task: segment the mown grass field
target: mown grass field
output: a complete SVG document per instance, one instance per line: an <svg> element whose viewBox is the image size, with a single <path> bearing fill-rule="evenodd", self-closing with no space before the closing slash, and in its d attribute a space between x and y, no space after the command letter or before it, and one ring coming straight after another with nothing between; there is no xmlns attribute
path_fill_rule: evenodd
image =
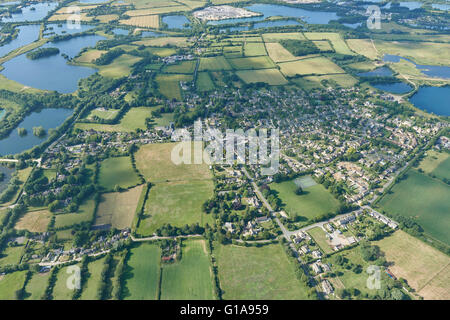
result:
<svg viewBox="0 0 450 320"><path fill-rule="evenodd" d="M33 274L31 278L28 282L25 289L25 299L30 300L40 300L44 293L48 283L48 281L50 274L49 272L45 273L33 273Z"/></svg>
<svg viewBox="0 0 450 320"><path fill-rule="evenodd" d="M52 294L53 298L53 300L72 300L73 294L74 294L74 290L70 289L67 285L68 280L73 286L73 282L70 282L74 273L68 272L70 266L65 266L67 267L63 267L58 271L57 275L57 279L54 286ZM82 266L78 265L76 265L80 267Z"/></svg>
<svg viewBox="0 0 450 320"><path fill-rule="evenodd" d="M316 243L325 254L332 253L333 251L328 242L325 231L321 228L320 227L316 227L311 229L307 231Z"/></svg>
<svg viewBox="0 0 450 320"><path fill-rule="evenodd" d="M106 190L113 190L115 186L119 186L125 189L139 184L140 180L137 174L132 166L130 157L112 157L114 158L109 158L101 162L98 181L100 186Z"/></svg>
<svg viewBox="0 0 450 320"><path fill-rule="evenodd" d="M101 283L101 273L104 267L105 257L104 257L88 263L88 272L87 279L82 289L82 293L80 299L83 300L98 300L98 289Z"/></svg>
<svg viewBox="0 0 450 320"><path fill-rule="evenodd" d="M215 87L214 83L208 73L209 72L199 72L197 76L196 86L198 90L202 92L209 91L213 90Z"/></svg>
<svg viewBox="0 0 450 320"><path fill-rule="evenodd" d="M306 76L302 78L306 81L313 82L318 86L316 87L325 87L322 85L322 81L326 80L326 81L328 85L332 85L333 87L338 86L340 86L346 88L353 87L357 82L358 84L358 80L348 74L329 74L331 75L311 76Z"/></svg>
<svg viewBox="0 0 450 320"><path fill-rule="evenodd" d="M16 271L18 272L9 273L5 275L0 275L0 300L16 300L15 292L23 287L26 277L27 271Z"/></svg>
<svg viewBox="0 0 450 320"><path fill-rule="evenodd" d="M438 152L433 150L427 151L427 156L422 160L419 166L425 173L433 174L437 177L441 179L445 178L450 179L450 157L448 153L444 152Z"/></svg>
<svg viewBox="0 0 450 320"><path fill-rule="evenodd" d="M238 70L259 69L268 69L273 68L276 66L275 65L271 59L267 56L262 56L258 57L254 57L240 58L228 59L229 62L233 68Z"/></svg>
<svg viewBox="0 0 450 320"><path fill-rule="evenodd" d="M339 201L332 196L323 186L319 184L303 189L303 195L296 195L295 192L297 186L292 179L291 181L286 181L279 183L271 183L270 188L278 192L278 196L282 201L284 205L283 209L293 218L298 217L303 221L316 218L324 214L334 212L339 206Z"/></svg>
<svg viewBox="0 0 450 320"><path fill-rule="evenodd" d="M45 232L50 221L52 214L49 210L39 210L35 211L30 211L24 214L17 222L14 229L21 230L27 230L31 232Z"/></svg>
<svg viewBox="0 0 450 320"><path fill-rule="evenodd" d="M383 197L377 205L387 212L394 214L399 214L408 217L413 218L418 224L422 226L426 234L449 245L450 243L450 218L448 214L450 211L450 202L444 199L450 199L450 187L438 179L434 179L411 168L407 173L407 178L402 180L394 186L388 194Z"/></svg>
<svg viewBox="0 0 450 320"><path fill-rule="evenodd" d="M107 193L102 195L102 199L98 207L95 223L97 225L109 224L114 228L121 229L130 228L134 217L139 199L142 192L143 186L141 185L123 192Z"/></svg>
<svg viewBox="0 0 450 320"><path fill-rule="evenodd" d="M229 300L241 300L245 299L256 300L262 299L275 300L284 300L307 299L306 293L307 289L298 281L294 273L294 267L289 261L280 245L277 244L267 245L260 247L244 247L232 245L222 245L216 244L214 250L218 265L219 277L224 299Z"/></svg>
<svg viewBox="0 0 450 320"><path fill-rule="evenodd" d="M95 207L95 202L93 198L89 198L80 205L79 210L75 213L56 214L55 219L55 227L58 228L70 226L76 224L83 222L90 221L93 219Z"/></svg>
<svg viewBox="0 0 450 320"><path fill-rule="evenodd" d="M231 67L227 60L222 56L219 56L215 57L205 57L200 59L199 70L200 71L216 71L231 70Z"/></svg>
<svg viewBox="0 0 450 320"><path fill-rule="evenodd" d="M206 245L205 240L194 240L183 242L181 261L172 264L164 265L162 269L161 294L161 300L211 300L215 298L214 291L213 275L211 269L209 256L206 250Z"/></svg>
<svg viewBox="0 0 450 320"><path fill-rule="evenodd" d="M418 294L422 296L426 299L450 299L450 259L448 256L418 239L398 229L394 234L379 241L375 242L385 254L386 261L394 263L389 268L396 277L401 277L407 279L410 286L416 290Z"/></svg>
<svg viewBox="0 0 450 320"><path fill-rule="evenodd" d="M158 297L158 286L160 275L160 264L161 250L159 246L147 243L143 243L136 245L134 245L129 254L124 276L125 281L124 290L121 297L126 300L156 300Z"/></svg>
<svg viewBox="0 0 450 320"><path fill-rule="evenodd" d="M290 62L280 63L281 72L286 76L291 77L298 75L318 75L340 73L346 73L339 66L335 64L331 61L324 57L314 57Z"/></svg>
<svg viewBox="0 0 450 320"><path fill-rule="evenodd" d="M117 109L105 109L101 110L97 109L95 109L91 111L87 117L87 119L92 119L93 117L97 117L102 119L109 120L115 118L117 114L120 111Z"/></svg>
<svg viewBox="0 0 450 320"><path fill-rule="evenodd" d="M237 71L236 73L245 83L249 83L264 82L270 85L283 85L289 83L280 72L278 69L262 69L260 70L247 70Z"/></svg>
<svg viewBox="0 0 450 320"><path fill-rule="evenodd" d="M181 102L182 98L182 91L180 86L180 82L188 82L192 81L192 75L176 74L171 75L161 74L156 77L156 81L158 84L158 88L161 94L162 94L169 99L175 99Z"/></svg>

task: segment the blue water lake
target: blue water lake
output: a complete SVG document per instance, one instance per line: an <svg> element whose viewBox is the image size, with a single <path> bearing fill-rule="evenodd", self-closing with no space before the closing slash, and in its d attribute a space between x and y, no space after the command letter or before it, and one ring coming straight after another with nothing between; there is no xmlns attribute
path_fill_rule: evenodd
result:
<svg viewBox="0 0 450 320"><path fill-rule="evenodd" d="M5 56L10 52L16 49L29 44L37 40L39 36L40 25L25 25L18 27L19 31L17 37L10 42L0 47L0 56Z"/></svg>
<svg viewBox="0 0 450 320"><path fill-rule="evenodd" d="M359 76L362 77L388 77L393 75L392 71L387 67L381 67L370 71L356 74Z"/></svg>
<svg viewBox="0 0 450 320"><path fill-rule="evenodd" d="M447 102L450 101L450 86L440 87L435 87L426 86L418 88L420 89L408 100L412 103L417 107L425 111L433 113L437 115L444 116L450 116L450 104Z"/></svg>
<svg viewBox="0 0 450 320"><path fill-rule="evenodd" d="M38 21L43 19L49 12L53 10L58 6L58 2L44 2L30 5L22 8L22 13L17 13L11 14L11 17L7 18L2 18L1 21L5 23L10 22Z"/></svg>
<svg viewBox="0 0 450 320"><path fill-rule="evenodd" d="M46 28L43 33L44 37L49 37L57 35L74 34L83 32L94 28L96 26L90 25L80 24L78 28L71 29L68 25L67 23L57 24L59 23L54 23L46 25Z"/></svg>
<svg viewBox="0 0 450 320"><path fill-rule="evenodd" d="M190 26L185 26L185 24L190 24L190 22L185 15L174 15L172 16L166 16L162 18L162 22L166 24L167 24L169 29L189 29L192 27Z"/></svg>
<svg viewBox="0 0 450 320"><path fill-rule="evenodd" d="M423 73L431 77L436 77L450 79L450 67L445 66L423 65L416 64L415 62L403 57L395 55L389 55L387 54L383 56L383 61L396 63L400 61L402 59L409 62L414 64L416 68L420 70Z"/></svg>
<svg viewBox="0 0 450 320"><path fill-rule="evenodd" d="M120 28L116 28L112 30L111 31L116 35L128 35L130 31L127 29Z"/></svg>
<svg viewBox="0 0 450 320"><path fill-rule="evenodd" d="M378 89L396 94L403 94L411 91L412 87L409 85L403 82L397 82L393 83L387 83L375 84L371 84L373 87Z"/></svg>

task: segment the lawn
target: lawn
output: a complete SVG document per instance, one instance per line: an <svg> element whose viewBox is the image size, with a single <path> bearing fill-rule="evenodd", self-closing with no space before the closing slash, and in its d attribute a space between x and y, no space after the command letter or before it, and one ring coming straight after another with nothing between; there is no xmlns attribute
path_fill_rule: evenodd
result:
<svg viewBox="0 0 450 320"><path fill-rule="evenodd" d="M101 274L104 267L105 257L93 261L88 264L88 273L86 282L83 286L82 293L80 299L83 300L98 300L98 290L100 286L101 280Z"/></svg>
<svg viewBox="0 0 450 320"><path fill-rule="evenodd" d="M411 168L407 173L407 178L402 180L394 186L389 193L385 195L377 205L386 211L392 214L397 214L412 218L423 228L426 234L449 245L450 243L450 218L448 214L450 211L450 187L438 179L434 179Z"/></svg>
<svg viewBox="0 0 450 320"><path fill-rule="evenodd" d="M413 288L422 296L426 299L450 299L450 259L448 256L418 239L409 235L399 229L391 236L375 242L385 254L386 261L394 263L389 268L396 277L401 277L407 279L409 285Z"/></svg>
<svg viewBox="0 0 450 320"><path fill-rule="evenodd" d="M50 274L49 272L45 273L33 273L33 274L31 278L28 282L26 286L26 291L25 295L27 300L40 300L44 293L48 283L48 281Z"/></svg>
<svg viewBox="0 0 450 320"><path fill-rule="evenodd" d="M284 85L288 83L288 82L280 72L278 69L263 69L259 70L247 70L237 71L236 74L246 83L253 83L262 82L266 83L270 85Z"/></svg>
<svg viewBox="0 0 450 320"><path fill-rule="evenodd" d="M318 75L340 73L346 73L339 66L335 64L331 61L324 57L314 57L290 62L280 63L279 65L281 68L281 72L286 76L292 77L298 75Z"/></svg>
<svg viewBox="0 0 450 320"><path fill-rule="evenodd" d="M158 299L158 286L160 279L160 263L161 251L159 246L147 243L142 243L138 245L135 245L130 251L124 275L125 282L122 298L128 300L154 300Z"/></svg>
<svg viewBox="0 0 450 320"><path fill-rule="evenodd" d="M0 300L15 300L16 298L15 292L23 287L26 277L27 271L19 271L17 272L9 273L5 275L0 275Z"/></svg>
<svg viewBox="0 0 450 320"><path fill-rule="evenodd" d="M328 242L328 240L326 237L326 232L320 227L315 227L307 231L313 239L320 248L326 254L332 253L333 251L331 247Z"/></svg>
<svg viewBox="0 0 450 320"><path fill-rule="evenodd" d="M102 199L98 207L95 225L101 225L108 224L119 230L131 227L132 222L136 211L137 205L144 187L141 185L123 192L106 193L102 195Z"/></svg>
<svg viewBox="0 0 450 320"><path fill-rule="evenodd" d="M222 56L218 56L214 57L205 57L200 59L199 70L200 71L216 71L231 70L231 67L227 60Z"/></svg>
<svg viewBox="0 0 450 320"><path fill-rule="evenodd" d="M339 206L339 201L332 196L320 183L303 189L303 195L296 195L297 186L293 180L290 181L286 181L279 183L271 183L270 188L278 192L279 197L283 203L283 209L293 218L299 217L301 221L305 221L319 217L324 214L335 212Z"/></svg>
<svg viewBox="0 0 450 320"><path fill-rule="evenodd" d="M172 264L164 265L162 269L161 292L161 300L211 300L215 298L214 293L214 284L213 276L210 264L210 259L206 249L206 245L205 240L192 240L183 243L181 261Z"/></svg>
<svg viewBox="0 0 450 320"><path fill-rule="evenodd" d="M114 158L109 158L101 162L98 181L100 186L106 190L114 190L115 186L119 186L125 189L138 185L140 181L139 177L133 168L129 157L112 157Z"/></svg>
<svg viewBox="0 0 450 320"><path fill-rule="evenodd" d="M52 213L47 210L39 210L35 211L30 211L24 214L17 222L14 229L21 230L27 230L31 232L37 232L41 233L46 231L52 215Z"/></svg>
<svg viewBox="0 0 450 320"><path fill-rule="evenodd" d="M221 245L217 244L214 252L217 259L219 276L221 287L223 291L223 298L227 300L284 300L307 299L306 293L307 289L297 279L294 272L294 266L291 264L281 246L277 244L267 245L260 247L244 247L232 245Z"/></svg>
<svg viewBox="0 0 450 320"><path fill-rule="evenodd" d="M55 222L55 227L58 228L66 227L83 222L91 221L93 219L95 207L95 202L93 198L89 198L82 203L76 213L70 213L60 214L56 215Z"/></svg>
<svg viewBox="0 0 450 320"><path fill-rule="evenodd" d="M268 69L276 67L276 66L271 59L267 56L261 56L259 57L254 57L240 58L228 59L228 60L233 68L238 70L259 69Z"/></svg>

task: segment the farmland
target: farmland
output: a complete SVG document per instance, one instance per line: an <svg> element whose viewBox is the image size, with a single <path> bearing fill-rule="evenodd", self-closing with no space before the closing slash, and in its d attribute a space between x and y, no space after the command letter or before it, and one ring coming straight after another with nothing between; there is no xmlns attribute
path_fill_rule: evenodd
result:
<svg viewBox="0 0 450 320"><path fill-rule="evenodd" d="M314 57L312 58L304 59L290 62L280 63L281 71L285 76L292 77L298 75L318 75L340 73L344 73L344 71L338 66L329 60L323 57Z"/></svg>
<svg viewBox="0 0 450 320"><path fill-rule="evenodd" d="M88 273L87 278L85 284L82 289L82 293L80 299L83 300L93 300L98 299L98 289L100 285L101 279L101 274L104 264L105 259L104 257L88 263Z"/></svg>
<svg viewBox="0 0 450 320"><path fill-rule="evenodd" d="M92 221L94 215L95 205L95 201L91 197L84 201L80 206L76 213L68 213L60 214L56 215L55 220L55 228L61 228L66 227L88 221Z"/></svg>
<svg viewBox="0 0 450 320"><path fill-rule="evenodd" d="M4 275L0 275L0 300L16 300L16 294L15 296L16 291L22 288L24 284L26 277L27 271L16 271L18 272L11 273Z"/></svg>
<svg viewBox="0 0 450 320"><path fill-rule="evenodd" d="M48 282L48 279L50 275L50 273L33 273L32 277L31 278L28 282L25 289L25 296L27 300L40 300L44 293Z"/></svg>
<svg viewBox="0 0 450 320"><path fill-rule="evenodd" d="M278 69L263 69L259 70L249 70L237 71L236 74L246 83L264 82L270 85L283 85L288 83L288 82L279 71Z"/></svg>
<svg viewBox="0 0 450 320"><path fill-rule="evenodd" d="M169 75L163 74L156 77L159 88L159 92L169 99L173 99L180 100L182 99L182 91L180 86L180 82L188 82L192 81L192 76L188 75L178 74Z"/></svg>
<svg viewBox="0 0 450 320"><path fill-rule="evenodd" d="M20 218L16 224L15 228L18 230L27 230L31 232L45 232L50 221L52 214L47 210L39 210L35 211L30 211L24 214L24 216Z"/></svg>
<svg viewBox="0 0 450 320"><path fill-rule="evenodd" d="M131 164L131 159L128 157L115 157L113 158L109 158L103 161L101 164L99 175L99 185L106 190L113 190L116 185L124 189L137 185L140 181L138 176Z"/></svg>

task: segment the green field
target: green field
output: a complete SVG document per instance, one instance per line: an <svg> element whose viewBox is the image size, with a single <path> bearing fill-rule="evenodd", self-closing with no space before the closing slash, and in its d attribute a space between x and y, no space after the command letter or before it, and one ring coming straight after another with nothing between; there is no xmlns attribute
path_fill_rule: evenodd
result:
<svg viewBox="0 0 450 320"><path fill-rule="evenodd" d="M23 287L26 277L27 271L16 271L18 272L9 273L5 275L0 275L0 300L15 300L16 298L15 292Z"/></svg>
<svg viewBox="0 0 450 320"><path fill-rule="evenodd" d="M88 119L92 119L95 117L96 117L107 120L115 118L119 111L120 110L114 109L95 109L91 111L87 118Z"/></svg>
<svg viewBox="0 0 450 320"><path fill-rule="evenodd" d="M126 76L129 74L133 65L141 60L143 58L125 54L124 54L119 57L115 59L112 63L105 66L101 66L99 73L105 77L118 78Z"/></svg>
<svg viewBox="0 0 450 320"><path fill-rule="evenodd" d="M331 61L324 57L314 57L290 62L280 63L281 72L286 76L291 77L298 75L318 75L340 73L346 73L339 66L335 64Z"/></svg>
<svg viewBox="0 0 450 320"><path fill-rule="evenodd" d="M158 84L160 93L169 99L173 99L180 100L182 99L182 93L180 85L180 82L188 82L192 81L192 76L190 75L177 74L169 75L163 74L156 77L156 81Z"/></svg>
<svg viewBox="0 0 450 320"><path fill-rule="evenodd" d="M73 282L70 282L71 277L75 274L66 272L70 270L68 268L71 266L66 266L68 267L63 267L58 271L57 275L57 279L54 286L52 294L53 298L53 300L72 300L73 294L74 294L74 290L69 288L67 285L68 280L73 286ZM80 265L77 266L81 267Z"/></svg>
<svg viewBox="0 0 450 320"><path fill-rule="evenodd" d="M158 286L160 275L160 264L161 250L158 246L147 243L143 243L134 246L130 251L124 276L125 282L122 298L128 300L156 300L158 297Z"/></svg>
<svg viewBox="0 0 450 320"><path fill-rule="evenodd" d="M383 210L393 214L398 214L413 218L418 224L422 226L425 232L432 237L445 243L450 245L450 219L448 215L450 211L450 202L444 199L450 199L450 187L438 179L434 179L411 168L407 173L407 178L402 180L394 186L388 194L384 196L378 204Z"/></svg>
<svg viewBox="0 0 450 320"><path fill-rule="evenodd" d="M70 213L60 214L56 215L55 224L55 228L60 228L69 226L83 222L90 221L93 219L95 207L95 202L93 198L91 198L84 201L80 206L76 213Z"/></svg>
<svg viewBox="0 0 450 320"><path fill-rule="evenodd" d="M216 71L231 70L230 64L228 62L223 56L218 56L216 57L205 57L200 59L199 71Z"/></svg>
<svg viewBox="0 0 450 320"><path fill-rule="evenodd" d="M206 250L205 240L192 240L183 243L181 261L171 264L165 265L162 269L161 296L161 300L209 300L214 299L214 288L213 277L208 254Z"/></svg>
<svg viewBox="0 0 450 320"><path fill-rule="evenodd" d="M201 72L199 73L198 74L196 84L197 89L202 92L209 91L213 90L215 87L214 83L211 78L207 72Z"/></svg>
<svg viewBox="0 0 450 320"><path fill-rule="evenodd" d="M259 70L247 70L237 71L236 74L246 83L253 83L262 82L266 83L270 85L284 85L288 83L288 82L280 72L278 69L263 69Z"/></svg>
<svg viewBox="0 0 450 320"><path fill-rule="evenodd" d="M427 151L427 156L422 160L419 166L425 173L434 175L440 179L450 179L450 157L448 153L444 152L437 152L433 150Z"/></svg>
<svg viewBox="0 0 450 320"><path fill-rule="evenodd" d="M273 68L276 66L275 65L271 59L267 56L262 56L258 57L254 57L240 58L230 59L228 60L233 68L238 70L259 69L268 69Z"/></svg>
<svg viewBox="0 0 450 320"><path fill-rule="evenodd" d="M272 300L284 300L307 299L306 293L307 289L298 281L294 273L294 267L289 261L282 247L278 244L266 245L262 247L244 247L232 245L222 245L216 244L215 255L217 259L218 267L219 277L224 299L229 300L242 300L246 299L253 300L265 299Z"/></svg>
<svg viewBox="0 0 450 320"><path fill-rule="evenodd" d="M113 158L109 158L103 161L102 161L99 174L99 185L106 190L113 190L117 184L119 187L126 189L130 187L135 186L141 182L137 174L133 168L129 157L115 157Z"/></svg>
<svg viewBox="0 0 450 320"><path fill-rule="evenodd" d="M328 242L325 231L321 228L320 227L316 227L311 229L307 231L316 243L325 254L332 253L333 251Z"/></svg>
<svg viewBox="0 0 450 320"><path fill-rule="evenodd" d="M24 251L24 247L22 246L17 246L15 247L6 247L0 254L0 267L8 265L18 264Z"/></svg>
<svg viewBox="0 0 450 320"><path fill-rule="evenodd" d="M197 61L193 60L194 61L184 61L177 64L170 65L164 68L164 72L169 73L191 74L194 72Z"/></svg>
<svg viewBox="0 0 450 320"><path fill-rule="evenodd" d="M263 56L267 54L264 44L265 43L259 42L246 42L244 45L244 53L246 57L259 56Z"/></svg>
<svg viewBox="0 0 450 320"><path fill-rule="evenodd" d="M98 300L98 290L100 286L101 277L101 273L104 267L105 257L104 257L88 263L88 272L87 279L83 287L82 292L80 299L83 300Z"/></svg>
<svg viewBox="0 0 450 320"><path fill-rule="evenodd" d="M31 278L28 282L26 286L26 291L25 295L26 299L31 300L40 300L44 293L47 286L50 273L49 272L41 274L42 273L33 273L32 277Z"/></svg>
<svg viewBox="0 0 450 320"><path fill-rule="evenodd" d="M335 212L339 206L339 201L332 196L322 185L318 184L303 189L303 195L296 195L295 193L297 186L293 180L279 183L273 183L269 186L280 194L277 194L282 201L284 206L283 209L293 218L299 217L301 221L317 218L324 214Z"/></svg>
<svg viewBox="0 0 450 320"><path fill-rule="evenodd" d="M305 37L310 40L329 40L331 43L336 53L348 55L355 55L355 53L351 51L339 33L326 33L310 32L308 33L304 33Z"/></svg>

